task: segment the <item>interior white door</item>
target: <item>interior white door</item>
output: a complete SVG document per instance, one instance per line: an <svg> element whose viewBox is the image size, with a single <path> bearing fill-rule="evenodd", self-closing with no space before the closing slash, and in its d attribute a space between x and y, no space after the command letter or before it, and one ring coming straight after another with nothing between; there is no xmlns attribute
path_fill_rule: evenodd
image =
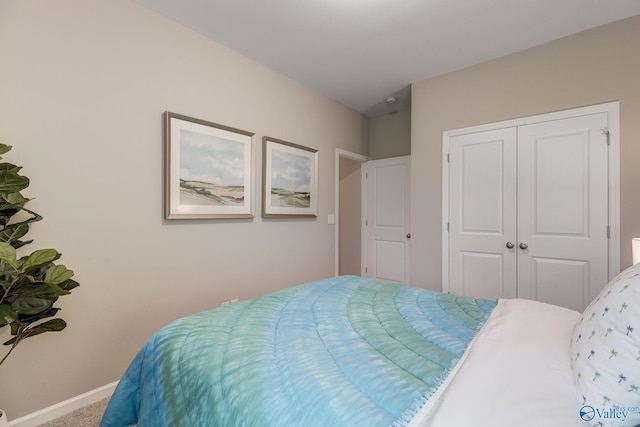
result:
<svg viewBox="0 0 640 427"><path fill-rule="evenodd" d="M363 251L363 276L385 279L402 283L407 283L409 275L410 204L410 156L403 156L393 158L369 161L365 165L365 183L366 205L364 223L365 227L365 247Z"/></svg>
<svg viewBox="0 0 640 427"><path fill-rule="evenodd" d="M609 257L609 158L608 139L604 131L608 128L608 113L595 113L498 129L452 136L449 145L449 247L448 260L449 292L481 298L517 297L538 300L582 311L608 281Z"/></svg>
<svg viewBox="0 0 640 427"><path fill-rule="evenodd" d="M507 128L452 137L450 144L449 161L450 165L449 188L450 213L449 220L449 276L451 293L481 298L516 297L517 270L515 261L516 225L516 146L516 128Z"/></svg>
<svg viewBox="0 0 640 427"><path fill-rule="evenodd" d="M523 126L518 128L518 281L518 297L558 304L581 312L608 281L608 155L607 138L602 130L608 127L607 113L601 113Z"/></svg>

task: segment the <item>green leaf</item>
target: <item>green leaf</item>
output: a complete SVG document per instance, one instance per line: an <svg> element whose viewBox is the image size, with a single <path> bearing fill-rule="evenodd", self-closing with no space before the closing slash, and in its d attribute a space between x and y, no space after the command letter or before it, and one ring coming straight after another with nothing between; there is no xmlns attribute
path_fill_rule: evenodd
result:
<svg viewBox="0 0 640 427"><path fill-rule="evenodd" d="M5 226L10 222L12 217L17 214L19 210L11 207L7 207L5 208L1 208L0 211L0 224L1 226Z"/></svg>
<svg viewBox="0 0 640 427"><path fill-rule="evenodd" d="M16 320L10 324L11 331L11 335L16 335L20 332L21 328L24 328L23 324L18 320Z"/></svg>
<svg viewBox="0 0 640 427"><path fill-rule="evenodd" d="M26 198L19 192L14 192L10 193L2 194L2 198L12 207L20 208L24 206L24 205L30 200Z"/></svg>
<svg viewBox="0 0 640 427"><path fill-rule="evenodd" d="M70 294L72 292L66 291L64 290L57 285L55 284L49 284L49 285L56 293L56 295L61 296Z"/></svg>
<svg viewBox="0 0 640 427"><path fill-rule="evenodd" d="M61 256L55 249L41 249L35 251L30 255L26 259L22 265L23 272L31 269L39 267L54 261Z"/></svg>
<svg viewBox="0 0 640 427"><path fill-rule="evenodd" d="M20 172L22 170L22 166L17 166L11 163L5 163L0 163L0 170L16 173Z"/></svg>
<svg viewBox="0 0 640 427"><path fill-rule="evenodd" d="M28 223L42 220L43 218L42 216L35 212L29 209L22 207L24 208L21 208L23 211L29 213L33 217L23 222L28 222Z"/></svg>
<svg viewBox="0 0 640 427"><path fill-rule="evenodd" d="M38 325L35 327L31 328L32 331L36 329L43 332L58 331L62 330L67 326L66 322L62 319L52 319Z"/></svg>
<svg viewBox="0 0 640 427"><path fill-rule="evenodd" d="M8 152L12 149L12 146L2 143L0 143L0 155L6 154Z"/></svg>
<svg viewBox="0 0 640 427"><path fill-rule="evenodd" d="M0 242L0 260L4 261L16 269L18 268L16 257L16 252L15 248L8 243L4 242Z"/></svg>
<svg viewBox="0 0 640 427"><path fill-rule="evenodd" d="M13 170L0 170L0 193L12 193L19 192L24 189L28 187L30 183L29 178L20 175Z"/></svg>
<svg viewBox="0 0 640 427"><path fill-rule="evenodd" d="M59 285L64 282L71 278L74 274L73 270L68 269L63 265L55 265L48 269L46 273L44 281L49 284L55 285Z"/></svg>
<svg viewBox="0 0 640 427"><path fill-rule="evenodd" d="M33 242L33 240L26 241L16 240L17 241L12 241L11 244L15 249L19 249L20 247L24 246Z"/></svg>
<svg viewBox="0 0 640 427"><path fill-rule="evenodd" d="M3 209L0 205L0 225L7 227L17 227L21 225L28 225L34 222L39 221L43 218L36 214L24 220L19 222L15 222L9 225L6 225L10 222L11 216L15 215L18 211L11 209ZM23 207L22 211L27 211Z"/></svg>
<svg viewBox="0 0 640 427"><path fill-rule="evenodd" d="M28 224L20 223L20 224L8 226L4 230L0 231L0 241L10 243L14 241L18 241L22 237L26 235L29 230Z"/></svg>
<svg viewBox="0 0 640 427"><path fill-rule="evenodd" d="M75 288L79 286L80 286L79 283L72 279L70 279L59 284L60 288L66 291L70 291Z"/></svg>
<svg viewBox="0 0 640 427"><path fill-rule="evenodd" d="M16 341L20 341L24 339L28 338L47 332L62 331L66 326L66 322L61 319L52 319L39 325L33 327L26 330L21 334L2 344L11 345Z"/></svg>
<svg viewBox="0 0 640 427"><path fill-rule="evenodd" d="M58 296L54 289L50 286L44 283L33 283L35 284L30 284L19 286L14 294L11 298L11 306L18 314L29 315L37 314L50 309L55 301L57 300Z"/></svg>
<svg viewBox="0 0 640 427"><path fill-rule="evenodd" d="M1 164L0 162L0 170L4 170L13 172L18 173L22 168L22 167L14 165L14 164L6 162L2 162Z"/></svg>
<svg viewBox="0 0 640 427"><path fill-rule="evenodd" d="M6 304L0 304L0 325L3 326L9 324L14 321L18 318L18 314L10 305Z"/></svg>
<svg viewBox="0 0 640 427"><path fill-rule="evenodd" d="M18 316L18 318L15 322L11 322L11 335L18 335L23 328L24 330L24 326L20 320L20 316Z"/></svg>
<svg viewBox="0 0 640 427"><path fill-rule="evenodd" d="M21 323L19 324L27 325L36 322L45 318L54 317L61 309L56 307L52 307L48 310L34 315L19 315L16 323Z"/></svg>

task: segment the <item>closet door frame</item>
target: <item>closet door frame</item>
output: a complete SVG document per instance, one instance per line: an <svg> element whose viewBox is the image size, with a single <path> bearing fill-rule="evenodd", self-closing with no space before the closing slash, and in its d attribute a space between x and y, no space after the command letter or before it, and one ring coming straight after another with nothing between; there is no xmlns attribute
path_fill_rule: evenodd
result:
<svg viewBox="0 0 640 427"><path fill-rule="evenodd" d="M608 163L609 215L610 238L608 244L609 257L608 261L609 281L620 272L620 214L619 210L620 200L620 101L606 103L566 110L487 124L452 130L443 132L442 183L442 292L450 293L449 248L449 165L450 141L452 137L467 134L537 123L599 113L606 113L608 118L609 146L610 144Z"/></svg>

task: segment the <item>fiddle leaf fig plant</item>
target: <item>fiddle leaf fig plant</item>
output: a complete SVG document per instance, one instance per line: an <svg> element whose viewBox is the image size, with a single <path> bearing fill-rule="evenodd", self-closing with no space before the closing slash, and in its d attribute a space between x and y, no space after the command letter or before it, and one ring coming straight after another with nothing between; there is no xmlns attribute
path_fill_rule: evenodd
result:
<svg viewBox="0 0 640 427"><path fill-rule="evenodd" d="M29 179L19 174L21 167L5 162L0 162L0 332L8 325L12 338L2 344L11 347L0 361L0 366L20 342L25 339L47 332L64 330L66 322L59 318L54 318L61 309L53 306L60 297L71 293L79 284L71 278L75 273L63 265L55 263L62 255L54 249L40 249L18 258L18 249L32 242L32 240L22 240L29 230L31 223L42 220L42 216L24 207L30 199L25 198L20 192L30 185ZM0 157L11 150L11 146L0 143Z"/></svg>

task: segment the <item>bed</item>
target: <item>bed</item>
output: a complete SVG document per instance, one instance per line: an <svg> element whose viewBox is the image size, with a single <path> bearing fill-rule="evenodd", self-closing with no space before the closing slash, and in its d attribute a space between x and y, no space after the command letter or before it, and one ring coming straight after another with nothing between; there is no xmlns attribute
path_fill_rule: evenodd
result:
<svg viewBox="0 0 640 427"><path fill-rule="evenodd" d="M141 349L118 384L102 420L101 427L143 426L428 426L432 427L541 425L548 426L640 426L640 323L640 267L634 266L617 276L583 313L530 300L514 299L486 300L450 295L385 281L353 276L342 276L309 283L185 317L162 328Z"/></svg>

